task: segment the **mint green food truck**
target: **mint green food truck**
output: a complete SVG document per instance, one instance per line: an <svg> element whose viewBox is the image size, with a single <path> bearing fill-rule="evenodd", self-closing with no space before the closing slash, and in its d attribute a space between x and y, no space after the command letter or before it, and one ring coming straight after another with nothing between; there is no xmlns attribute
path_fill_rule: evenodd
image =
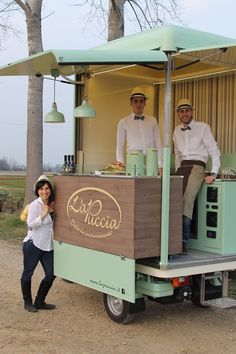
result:
<svg viewBox="0 0 236 354"><path fill-rule="evenodd" d="M54 246L55 250L55 274L59 277L102 292L106 313L114 322L128 324L137 312L144 311L146 301L151 300L163 304L191 301L197 306L227 308L235 306L236 300L228 297L229 276L236 268L236 222L235 211L236 189L236 94L234 88L236 77L236 40L182 27L168 25L123 38L89 50L50 50L37 54L0 68L0 75L48 75L75 83L75 98L74 137L74 152L76 169L65 168L53 177L56 193L55 226ZM178 122L175 112L176 102L184 96L191 99L194 104L196 118L210 124L221 151L221 171L212 185L203 184L197 198L187 256L182 254L182 209L183 177L174 175L172 133ZM106 168L115 158L117 122L130 111L128 96L134 86L143 86L148 94L146 113L157 117L163 140L163 177L146 175L145 167L140 175L123 170ZM210 170L210 160L206 169Z"/></svg>

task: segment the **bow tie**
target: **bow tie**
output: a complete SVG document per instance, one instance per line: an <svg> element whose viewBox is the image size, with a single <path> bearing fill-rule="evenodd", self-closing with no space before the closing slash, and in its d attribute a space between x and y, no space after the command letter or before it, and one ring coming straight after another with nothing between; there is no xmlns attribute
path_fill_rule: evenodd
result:
<svg viewBox="0 0 236 354"><path fill-rule="evenodd" d="M191 130L191 128L192 127L188 126L185 128L181 128L182 131Z"/></svg>
<svg viewBox="0 0 236 354"><path fill-rule="evenodd" d="M142 116L135 115L134 118L134 120L140 120L138 119L143 120L144 120L144 118L146 117Z"/></svg>

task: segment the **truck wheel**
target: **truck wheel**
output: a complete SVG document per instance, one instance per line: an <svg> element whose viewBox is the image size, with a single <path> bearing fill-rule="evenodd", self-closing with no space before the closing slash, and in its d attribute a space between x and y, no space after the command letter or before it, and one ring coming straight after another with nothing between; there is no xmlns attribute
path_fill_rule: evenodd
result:
<svg viewBox="0 0 236 354"><path fill-rule="evenodd" d="M105 308L108 315L114 322L121 324L126 324L130 323L133 319L134 318L134 314L130 314L130 303L126 301L108 294L103 294L103 299Z"/></svg>

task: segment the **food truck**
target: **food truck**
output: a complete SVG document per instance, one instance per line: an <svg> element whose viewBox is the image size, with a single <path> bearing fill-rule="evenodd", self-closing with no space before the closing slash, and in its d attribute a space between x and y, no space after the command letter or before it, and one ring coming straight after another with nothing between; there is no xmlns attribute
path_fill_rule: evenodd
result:
<svg viewBox="0 0 236 354"><path fill-rule="evenodd" d="M54 246L55 252L55 274L59 277L102 292L106 313L114 322L128 324L136 313L145 310L145 301L152 300L165 305L175 302L191 301L198 306L228 308L236 305L236 300L228 298L229 273L236 269L235 205L236 193L235 169L236 165L236 94L233 88L236 77L236 40L208 33L177 26L168 25L123 38L89 50L50 50L37 54L0 68L0 75L45 75L60 76L75 83L75 106L89 103L96 112L96 118L93 109L89 114L80 112L74 120L74 152L76 169L64 169L53 177L56 193L55 226ZM217 178L212 185L203 184L197 198L187 256L182 254L182 209L183 177L175 175L173 159L172 132L178 122L175 112L176 102L183 97L189 97L195 106L194 118L209 123L221 150L221 169ZM163 139L163 177L148 173L144 163L142 172L119 169L115 162L117 122L130 111L129 98L131 90L136 86L145 87L148 97L145 113L157 116ZM209 161L207 171L211 170Z"/></svg>

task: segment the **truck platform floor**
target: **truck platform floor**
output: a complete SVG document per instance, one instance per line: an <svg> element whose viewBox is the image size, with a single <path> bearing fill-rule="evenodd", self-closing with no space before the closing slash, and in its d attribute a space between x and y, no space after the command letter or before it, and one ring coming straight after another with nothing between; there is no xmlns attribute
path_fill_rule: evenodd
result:
<svg viewBox="0 0 236 354"><path fill-rule="evenodd" d="M236 269L236 253L229 255L224 255L213 253L190 249L189 249L187 254L172 255L168 257L168 265L161 265L161 257L155 257L137 260L136 263L136 271L141 273L155 276L163 278L171 277L175 276L188 275L199 274L211 272L228 270L232 270Z"/></svg>

